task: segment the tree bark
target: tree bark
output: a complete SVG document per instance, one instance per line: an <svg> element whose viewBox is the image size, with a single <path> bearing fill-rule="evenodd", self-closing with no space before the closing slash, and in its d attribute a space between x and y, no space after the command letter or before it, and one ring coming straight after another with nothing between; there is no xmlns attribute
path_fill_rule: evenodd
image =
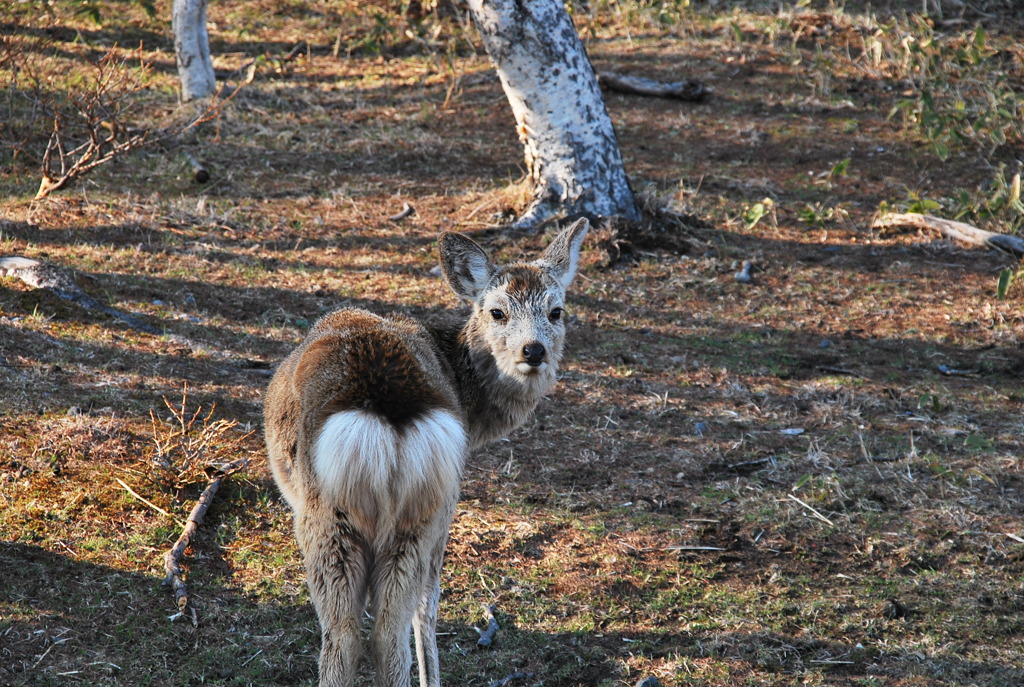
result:
<svg viewBox="0 0 1024 687"><path fill-rule="evenodd" d="M469 0L469 7L488 54L494 64L516 120L517 131L524 147L529 182L533 187L533 201L514 224L518 227L533 227L557 215L581 215L591 218L619 216L639 221L640 214L625 173L615 134L592 66L562 0Z"/></svg>
<svg viewBox="0 0 1024 687"><path fill-rule="evenodd" d="M207 0L173 0L172 28L174 37L176 59L181 85L181 98L183 102L211 95L215 90L216 82L209 49L209 40L206 28Z"/></svg>

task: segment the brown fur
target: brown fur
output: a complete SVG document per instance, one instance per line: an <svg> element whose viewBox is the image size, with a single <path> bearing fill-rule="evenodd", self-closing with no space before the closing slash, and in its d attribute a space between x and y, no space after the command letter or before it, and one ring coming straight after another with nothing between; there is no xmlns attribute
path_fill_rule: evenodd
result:
<svg viewBox="0 0 1024 687"><path fill-rule="evenodd" d="M375 620L371 643L378 687L406 687L410 678L409 628L415 632L421 687L439 685L435 632L441 563L456 503L464 453L521 425L555 381L565 326L549 313L563 305L564 292L573 278L587 225L580 221L559 234L540 260L501 268L492 264L479 246L459 234L443 234L440 245L445 278L457 294L473 303L470 318L460 331L433 331L404 316L381 317L362 310L341 310L319 319L300 346L281 363L267 390L265 405L266 442L272 474L295 514L295 532L306 561L307 581L322 629L320 685L352 686L360 654L359 620L368 596ZM528 364L522 357L526 345L543 345L547 356L540 364ZM491 313L499 308L506 316L496 320Z"/></svg>

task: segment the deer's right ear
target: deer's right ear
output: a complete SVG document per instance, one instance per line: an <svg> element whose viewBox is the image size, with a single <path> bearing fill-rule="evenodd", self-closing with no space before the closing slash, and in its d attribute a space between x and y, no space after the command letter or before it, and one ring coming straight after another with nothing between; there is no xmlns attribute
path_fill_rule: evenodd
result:
<svg viewBox="0 0 1024 687"><path fill-rule="evenodd" d="M482 248L469 238L454 232L446 232L439 238L439 246L442 270L446 281L458 296L474 302L477 297L487 286L496 269Z"/></svg>

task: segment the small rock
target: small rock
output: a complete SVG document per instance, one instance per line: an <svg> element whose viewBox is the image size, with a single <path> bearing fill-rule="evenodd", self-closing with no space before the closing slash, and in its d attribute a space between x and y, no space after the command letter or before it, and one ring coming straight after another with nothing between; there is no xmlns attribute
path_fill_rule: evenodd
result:
<svg viewBox="0 0 1024 687"><path fill-rule="evenodd" d="M660 683L655 676L649 676L641 679L636 685L636 687L660 687Z"/></svg>

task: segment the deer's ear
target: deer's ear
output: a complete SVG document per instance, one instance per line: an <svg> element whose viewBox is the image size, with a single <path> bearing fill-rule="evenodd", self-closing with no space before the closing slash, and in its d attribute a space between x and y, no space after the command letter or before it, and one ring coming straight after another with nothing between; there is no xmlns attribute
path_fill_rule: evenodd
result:
<svg viewBox="0 0 1024 687"><path fill-rule="evenodd" d="M585 218L581 218L558 233L545 251L538 263L542 267L566 289L570 286L576 273L583 242L589 229L589 221Z"/></svg>
<svg viewBox="0 0 1024 687"><path fill-rule="evenodd" d="M473 302L487 286L495 271L495 267L481 247L469 238L454 232L446 232L439 238L439 246L442 268L445 280L457 295Z"/></svg>

